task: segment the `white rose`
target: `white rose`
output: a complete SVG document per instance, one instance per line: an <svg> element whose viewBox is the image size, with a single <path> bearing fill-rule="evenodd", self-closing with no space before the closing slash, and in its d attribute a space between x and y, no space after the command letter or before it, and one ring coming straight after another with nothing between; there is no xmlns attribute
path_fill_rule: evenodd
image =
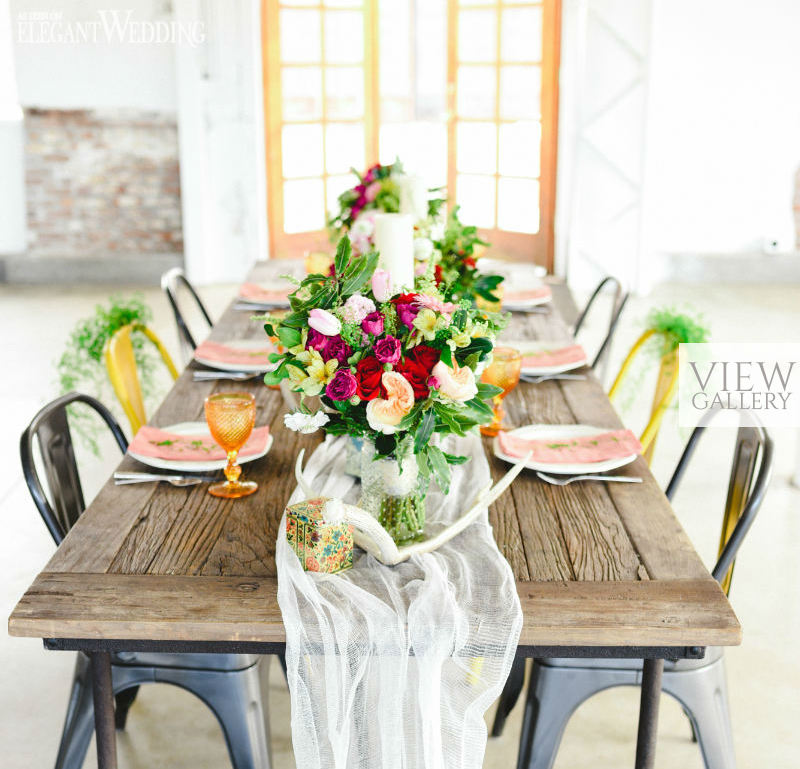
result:
<svg viewBox="0 0 800 769"><path fill-rule="evenodd" d="M426 237L422 237L414 239L414 258L418 261L427 261L432 254L434 249L432 241Z"/></svg>

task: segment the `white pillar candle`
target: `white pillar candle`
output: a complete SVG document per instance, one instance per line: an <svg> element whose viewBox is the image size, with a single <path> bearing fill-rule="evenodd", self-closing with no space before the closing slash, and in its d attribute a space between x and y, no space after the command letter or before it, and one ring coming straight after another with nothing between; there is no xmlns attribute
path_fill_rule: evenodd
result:
<svg viewBox="0 0 800 769"><path fill-rule="evenodd" d="M400 212L404 214L410 214L416 222L422 221L426 219L428 215L428 194L426 185L424 180L421 176L405 175L400 177Z"/></svg>
<svg viewBox="0 0 800 769"><path fill-rule="evenodd" d="M392 278L393 291L399 292L404 289L413 290L414 280L414 256L413 233L414 222L412 216L407 214L392 214L383 213L375 215L374 245L379 254L379 267L389 272Z"/></svg>

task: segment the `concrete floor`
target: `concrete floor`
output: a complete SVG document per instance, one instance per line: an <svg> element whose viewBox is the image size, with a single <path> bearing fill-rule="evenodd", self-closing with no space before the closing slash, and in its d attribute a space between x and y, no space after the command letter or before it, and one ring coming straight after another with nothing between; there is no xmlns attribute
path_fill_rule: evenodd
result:
<svg viewBox="0 0 800 769"><path fill-rule="evenodd" d="M727 652L731 707L739 767L791 769L800 765L800 666L793 647L800 634L800 515L800 492L787 482L796 463L796 430L774 430L777 466L771 490L737 563L732 600L744 628L744 644ZM31 502L19 469L17 437L37 408L57 394L53 367L71 326L111 293L110 289L0 286L0 324L6 374L0 381L5 441L0 446L0 559L5 577L0 585L0 613L5 617L51 554L54 547ZM50 766L56 754L73 663L72 654L45 652L38 640L12 639L3 633L0 637L0 765L9 769ZM648 309L653 306L688 306L703 313L717 341L795 341L800 322L799 286L683 286L672 283L630 303L615 344L611 372L638 332ZM221 734L213 716L189 694L168 686L145 686L131 709L127 731L119 736L120 767L127 769L163 766L198 769L229 766ZM557 769L571 767L614 768L633 765L638 690L620 689L600 694L581 707L570 721L556 764ZM676 512L703 556L712 563L726 486L727 465L732 437L724 431L710 432L675 501ZM665 769L698 769L703 763L678 704L665 697L662 706L656 766ZM271 666L269 703L275 768L294 767L288 723L288 693L278 665ZM669 413L662 431L653 468L659 481L665 483L687 435L676 427L676 413ZM489 741L484 765L491 769L514 767L522 708L517 706L502 738ZM152 287L144 292L155 313L154 327L178 357L177 340L164 298ZM103 461L83 456L87 469L85 484L89 496L117 462L111 449ZM216 315L232 295L232 286L219 286L201 291ZM640 424L641 414L624 412L632 428ZM86 765L94 765L93 748Z"/></svg>

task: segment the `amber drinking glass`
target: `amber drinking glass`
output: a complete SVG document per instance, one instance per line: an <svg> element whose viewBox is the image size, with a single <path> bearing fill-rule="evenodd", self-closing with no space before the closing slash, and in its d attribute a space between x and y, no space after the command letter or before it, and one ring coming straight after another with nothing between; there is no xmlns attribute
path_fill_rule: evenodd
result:
<svg viewBox="0 0 800 769"><path fill-rule="evenodd" d="M496 436L499 431L509 428L503 425L503 421L505 414L502 403L504 398L519 382L521 367L521 356L518 350L508 347L498 347L493 350L493 358L481 377L481 381L502 388L503 392L493 397L494 415L491 423L480 428L481 433L488 436Z"/></svg>
<svg viewBox="0 0 800 769"><path fill-rule="evenodd" d="M259 486L253 481L240 481L241 469L236 460L240 449L244 446L254 427L256 411L254 395L243 392L223 392L209 396L205 401L205 413L210 432L215 440L227 453L227 465L224 472L227 480L210 486L209 493L215 496L226 498L238 498L254 493Z"/></svg>

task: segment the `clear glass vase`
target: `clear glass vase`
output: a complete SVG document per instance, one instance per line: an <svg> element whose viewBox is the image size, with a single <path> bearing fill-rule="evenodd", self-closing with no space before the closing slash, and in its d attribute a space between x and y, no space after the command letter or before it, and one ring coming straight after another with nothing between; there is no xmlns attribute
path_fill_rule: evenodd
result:
<svg viewBox="0 0 800 769"><path fill-rule="evenodd" d="M426 507L427 480L419 474L416 458L412 452L407 452L401 460L390 458L375 459L375 446L370 440L364 440L361 455L361 475L362 495L359 505L375 517L398 545L419 539L424 534Z"/></svg>

